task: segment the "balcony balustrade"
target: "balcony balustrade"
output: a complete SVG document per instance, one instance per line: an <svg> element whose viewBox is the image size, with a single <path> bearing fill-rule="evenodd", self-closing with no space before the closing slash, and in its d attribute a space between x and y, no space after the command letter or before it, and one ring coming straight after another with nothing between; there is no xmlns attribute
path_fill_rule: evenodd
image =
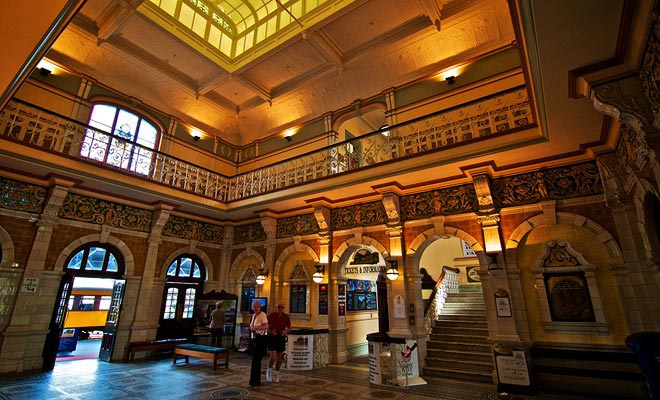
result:
<svg viewBox="0 0 660 400"><path fill-rule="evenodd" d="M0 114L0 137L106 167L115 169L180 190L190 192L222 202L231 202L265 194L404 158L417 156L451 146L465 144L484 137L499 135L523 128L534 123L526 88L518 88L397 125L343 142L337 143L290 159L234 176L228 177L167 154L129 142L122 138L18 100L11 100Z"/></svg>

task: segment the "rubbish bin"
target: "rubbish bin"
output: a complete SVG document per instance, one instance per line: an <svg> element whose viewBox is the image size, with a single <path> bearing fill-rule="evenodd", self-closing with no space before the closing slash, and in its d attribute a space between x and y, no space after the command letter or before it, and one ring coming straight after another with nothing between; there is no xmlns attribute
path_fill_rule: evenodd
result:
<svg viewBox="0 0 660 400"><path fill-rule="evenodd" d="M652 399L655 400L660 400L660 332L640 332L629 335L625 340L626 346L632 350L637 355L638 363L647 381L647 388Z"/></svg>

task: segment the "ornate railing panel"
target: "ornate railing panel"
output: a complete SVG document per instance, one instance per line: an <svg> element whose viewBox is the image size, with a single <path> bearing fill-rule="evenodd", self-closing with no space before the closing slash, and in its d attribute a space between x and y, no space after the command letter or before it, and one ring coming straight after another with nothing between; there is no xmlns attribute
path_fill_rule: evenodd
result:
<svg viewBox="0 0 660 400"><path fill-rule="evenodd" d="M527 126L534 123L526 89L519 88L477 101L376 132L229 178L178 158L127 141L121 137L102 132L73 120L13 99L0 113L0 135L54 152L111 168L171 187L223 202L239 200L299 185L405 157L409 157Z"/></svg>
<svg viewBox="0 0 660 400"><path fill-rule="evenodd" d="M425 315L425 330L430 335L435 323L435 321L443 308L447 297L449 293L459 293L459 285L458 278L459 270L457 269L444 266L441 274L431 296L431 301Z"/></svg>

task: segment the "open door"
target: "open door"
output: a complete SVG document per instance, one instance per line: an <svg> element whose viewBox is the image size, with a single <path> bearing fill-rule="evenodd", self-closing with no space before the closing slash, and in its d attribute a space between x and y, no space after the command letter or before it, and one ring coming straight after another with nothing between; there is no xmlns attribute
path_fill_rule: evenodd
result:
<svg viewBox="0 0 660 400"><path fill-rule="evenodd" d="M99 359L103 361L110 361L116 338L117 328L125 286L125 280L115 280L114 283L110 307L108 311L107 318L105 326L99 355Z"/></svg>
<svg viewBox="0 0 660 400"><path fill-rule="evenodd" d="M53 312L49 326L49 331L46 337L42 353L43 361L43 370L51 370L55 367L60 338L62 333L67 310L67 307L73 284L74 277L66 273L62 278L59 289L58 296Z"/></svg>

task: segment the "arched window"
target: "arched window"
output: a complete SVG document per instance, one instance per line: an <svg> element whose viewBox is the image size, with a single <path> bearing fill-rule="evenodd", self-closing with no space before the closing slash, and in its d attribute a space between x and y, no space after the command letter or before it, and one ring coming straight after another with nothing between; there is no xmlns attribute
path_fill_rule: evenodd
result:
<svg viewBox="0 0 660 400"><path fill-rule="evenodd" d="M110 104L95 104L92 109L89 125L98 130L88 130L86 134L80 149L80 155L95 161L143 175L148 175L153 157L153 151L156 147L159 139L159 132L155 124L132 112Z"/></svg>
<svg viewBox="0 0 660 400"><path fill-rule="evenodd" d="M121 262L121 257L114 248L98 243L90 244L78 249L69 259L65 266L65 270L69 272L73 272L77 275L93 275L97 276L112 275L119 277L124 274L124 268Z"/></svg>
<svg viewBox="0 0 660 400"><path fill-rule="evenodd" d="M175 338L192 337L194 328L200 316L195 314L196 302L203 291L203 286L206 276L206 270L199 258L190 254L184 254L172 261L166 270L167 281L166 281L159 328L157 334L158 338Z"/></svg>

